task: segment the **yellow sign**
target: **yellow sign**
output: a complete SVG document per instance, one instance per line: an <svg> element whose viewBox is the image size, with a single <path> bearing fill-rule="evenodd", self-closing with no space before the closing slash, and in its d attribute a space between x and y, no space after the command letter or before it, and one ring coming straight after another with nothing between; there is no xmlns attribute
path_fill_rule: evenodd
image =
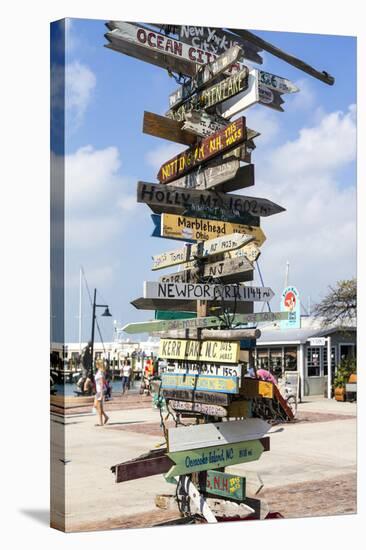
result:
<svg viewBox="0 0 366 550"><path fill-rule="evenodd" d="M177 239L190 240L207 240L235 233L240 233L254 236L254 243L260 247L267 238L261 228L217 220L203 219L164 213L161 217L161 236Z"/></svg>
<svg viewBox="0 0 366 550"><path fill-rule="evenodd" d="M213 341L209 340L205 341L174 339L161 339L159 347L159 357L169 359L198 361L232 363L237 363L240 349L239 342L227 341Z"/></svg>
<svg viewBox="0 0 366 550"><path fill-rule="evenodd" d="M259 381L258 390L259 395L260 395L265 398L269 398L272 399L273 397L273 384L265 381Z"/></svg>

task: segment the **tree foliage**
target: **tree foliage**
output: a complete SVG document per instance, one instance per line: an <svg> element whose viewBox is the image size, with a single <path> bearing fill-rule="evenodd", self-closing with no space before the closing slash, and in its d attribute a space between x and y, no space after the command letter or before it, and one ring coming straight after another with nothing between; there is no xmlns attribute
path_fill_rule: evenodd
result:
<svg viewBox="0 0 366 550"><path fill-rule="evenodd" d="M329 291L322 301L317 304L314 309L314 314L315 316L323 319L323 324L327 326L335 324L348 324L351 322L356 323L357 303L357 282L356 278L349 280L344 280L338 281L335 287L329 286Z"/></svg>

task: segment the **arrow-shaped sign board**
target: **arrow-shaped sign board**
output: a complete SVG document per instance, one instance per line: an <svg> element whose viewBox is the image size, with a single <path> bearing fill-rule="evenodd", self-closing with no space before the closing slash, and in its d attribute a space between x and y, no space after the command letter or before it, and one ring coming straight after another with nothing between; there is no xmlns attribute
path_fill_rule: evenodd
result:
<svg viewBox="0 0 366 550"><path fill-rule="evenodd" d="M199 92L174 109L170 109L165 115L177 121L184 121L186 118L186 113L190 112L194 109L209 109L245 91L248 86L248 68L244 67L243 69L224 79Z"/></svg>
<svg viewBox="0 0 366 550"><path fill-rule="evenodd" d="M238 443L223 445L218 445L214 447L202 448L193 450L168 453L168 456L175 464L164 477L170 477L179 475L188 474L195 472L221 468L237 464L258 460L264 450L264 446L260 440L246 441Z"/></svg>
<svg viewBox="0 0 366 550"><path fill-rule="evenodd" d="M189 375L202 375L226 377L234 377L241 378L241 365L232 364L230 365L226 365L211 363L180 362L178 361L174 362L170 361L165 365L159 365L159 374L166 373Z"/></svg>
<svg viewBox="0 0 366 550"><path fill-rule="evenodd" d="M208 240L202 243L193 245L188 245L184 248L179 249L162 253L153 257L153 261L152 270L157 270L191 261L197 258L204 258L226 252L241 248L253 241L254 236L242 233L234 233L229 235Z"/></svg>
<svg viewBox="0 0 366 550"><path fill-rule="evenodd" d="M239 382L237 377L224 377L216 376L192 375L164 373L162 376L162 388L171 389L195 389L199 391L203 391L223 393L234 394L238 394L239 390Z"/></svg>
<svg viewBox="0 0 366 550"><path fill-rule="evenodd" d="M258 246L262 245L266 238L264 232L260 227L256 227L229 222L224 222L219 220L203 219L186 216L182 216L171 214L161 214L161 236L167 238L198 241L205 240L203 241L214 239L220 236L224 236L239 233L254 236L254 243Z"/></svg>
<svg viewBox="0 0 366 550"><path fill-rule="evenodd" d="M273 298L274 293L270 287L258 287L228 284L217 284L169 283L146 281L144 283L144 292L143 297L149 299L202 300L218 300L244 302L268 302Z"/></svg>
<svg viewBox="0 0 366 550"><path fill-rule="evenodd" d="M259 83L269 89L276 91L280 93L294 93L299 91L299 89L294 83L287 79L264 71L259 69L258 74Z"/></svg>
<svg viewBox="0 0 366 550"><path fill-rule="evenodd" d="M200 281L204 277L219 278L221 282L229 283L230 282L247 282L253 280L253 265L244 257L241 258L227 259L210 263L205 262L203 266L203 274L199 268L185 269L181 271L161 276L159 279L160 282L178 282L187 283L191 282L196 283Z"/></svg>
<svg viewBox="0 0 366 550"><path fill-rule="evenodd" d="M221 417L227 417L227 410L223 407L219 405L215 405L202 403L198 403L186 401L170 400L167 404L174 410L180 412L188 412L197 413L210 416Z"/></svg>
<svg viewBox="0 0 366 550"><path fill-rule="evenodd" d="M182 130L188 131L197 136L203 137L207 137L218 131L227 127L229 123L229 121L215 114L210 114L203 110L193 110L185 113L183 122L178 122L172 118L169 120L173 120L177 124L182 124Z"/></svg>
<svg viewBox="0 0 366 550"><path fill-rule="evenodd" d="M221 74L242 57L244 51L237 45L235 45L217 58L216 60L200 67L194 77L168 96L170 108L172 108L188 98Z"/></svg>
<svg viewBox="0 0 366 550"><path fill-rule="evenodd" d="M195 167L224 152L234 148L245 141L246 135L245 118L241 117L223 129L202 140L201 143L182 152L163 164L158 173L157 178L161 183L167 183L190 171Z"/></svg>
<svg viewBox="0 0 366 550"><path fill-rule="evenodd" d="M267 199L256 197L198 190L194 189L181 189L168 185L158 185L139 181L137 188L137 202L148 204L152 210L158 213L162 211L167 212L172 209L176 211L173 213L183 213L188 209L220 209L232 215L242 216L248 214L257 217L263 216L265 217L285 211L284 208Z"/></svg>
<svg viewBox="0 0 366 550"><path fill-rule="evenodd" d="M237 363L239 355L240 347L238 342L207 340L203 341L197 340L171 339L160 339L158 356L163 359L197 361L227 363ZM194 385L190 387L189 384L183 387L190 389L198 389L205 390L208 388L199 388Z"/></svg>
<svg viewBox="0 0 366 550"><path fill-rule="evenodd" d="M169 320L165 321L161 320L126 324L121 330L129 334L136 334L146 332L161 332L169 330L191 329L198 328L222 327L226 326L225 322L220 318L213 316L203 317L198 318ZM250 323L271 322L279 320L285 320L289 317L287 312L260 312L262 313L238 314L229 316L229 321L232 326Z"/></svg>
<svg viewBox="0 0 366 550"><path fill-rule="evenodd" d="M246 418L248 419L227 422L211 423L182 427L184 428L172 428L168 429L168 452L187 451L194 449L213 447L218 445L229 444L259 439L265 436L271 427L269 423L259 418Z"/></svg>
<svg viewBox="0 0 366 550"><path fill-rule="evenodd" d="M240 163L239 159L224 160L223 158L217 157L213 163L192 171L186 174L182 177L172 181L169 185L176 188L199 189L205 190L214 188L223 192L229 192L233 191L254 185L254 165L250 164L246 166L240 167ZM219 162L215 162L218 158Z"/></svg>

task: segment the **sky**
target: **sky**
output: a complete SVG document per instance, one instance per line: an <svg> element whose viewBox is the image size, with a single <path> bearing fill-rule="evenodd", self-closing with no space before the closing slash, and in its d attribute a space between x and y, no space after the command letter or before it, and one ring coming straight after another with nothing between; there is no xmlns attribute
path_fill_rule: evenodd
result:
<svg viewBox="0 0 366 550"><path fill-rule="evenodd" d="M150 237L153 228L148 206L136 203L136 187L139 180L155 183L160 165L186 147L141 133L144 109L162 115L168 110L168 95L178 86L163 69L105 48L105 21L68 19L66 27L65 84L66 105L65 132L65 342L78 341L79 289L79 268L83 266L90 290L97 288L97 303L109 305L113 318L98 318L104 341L113 339L113 320L121 325L153 318L153 312L134 309L129 301L142 296L143 281L159 278L151 269L151 256L180 246L180 242ZM286 208L286 212L260 220L267 238L259 262L265 286L270 286L276 294L271 303L272 310L278 311L285 278L286 262L290 264L289 283L297 287L305 307L319 301L336 281L356 276L356 39L351 37L251 30L269 42L335 77L335 86L328 86L266 52L262 52L263 64L254 66L292 80L301 89L298 93L284 95L283 114L259 104L243 112L249 127L260 132L252 158L255 168L255 185L240 193L269 199ZM82 341L91 337L91 307L87 291L83 284ZM63 152L54 149L54 162L60 162ZM255 273L255 285L260 282Z"/></svg>

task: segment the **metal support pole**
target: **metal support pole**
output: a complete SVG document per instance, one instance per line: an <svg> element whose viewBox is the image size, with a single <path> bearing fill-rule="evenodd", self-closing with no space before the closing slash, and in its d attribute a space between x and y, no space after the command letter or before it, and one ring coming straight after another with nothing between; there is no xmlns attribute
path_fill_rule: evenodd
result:
<svg viewBox="0 0 366 550"><path fill-rule="evenodd" d="M327 388L327 398L330 399L332 398L331 394L332 378L331 357L331 337L330 335L327 339L327 359L328 367Z"/></svg>
<svg viewBox="0 0 366 550"><path fill-rule="evenodd" d="M92 317L92 323L91 344L91 373L93 376L94 372L94 356L93 358L94 352L94 346L95 328L96 308L96 289L95 287L94 292L93 308Z"/></svg>

